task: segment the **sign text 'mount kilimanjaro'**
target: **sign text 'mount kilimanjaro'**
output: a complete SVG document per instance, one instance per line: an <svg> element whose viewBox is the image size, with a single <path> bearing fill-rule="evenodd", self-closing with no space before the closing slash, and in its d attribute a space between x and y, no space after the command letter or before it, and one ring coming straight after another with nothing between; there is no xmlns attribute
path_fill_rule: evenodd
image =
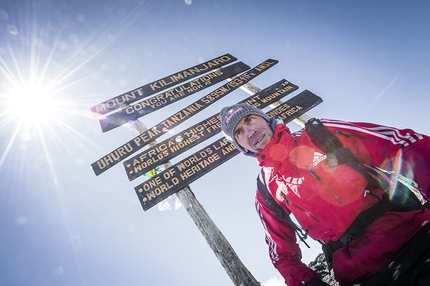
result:
<svg viewBox="0 0 430 286"><path fill-rule="evenodd" d="M94 106L90 108L94 115L102 115L123 107L134 102L161 91L165 89L188 80L204 73L207 73L222 66L237 60L238 59L229 54L226 54L221 56L184 70L161 79L142 86L138 88L110 99Z"/></svg>
<svg viewBox="0 0 430 286"><path fill-rule="evenodd" d="M205 75L186 83L163 92L155 96L125 107L119 111L99 120L103 132L106 132L110 130L158 110L167 106L172 103L184 98L231 77L232 77L251 68L242 62L239 62Z"/></svg>
<svg viewBox="0 0 430 286"><path fill-rule="evenodd" d="M183 188L233 157L240 152L235 149L233 145L227 142L225 137L224 137L198 151L134 188L136 192L144 210L147 210L161 201ZM267 113L270 116L276 114L276 118L281 118L286 124L322 102L321 98L306 90Z"/></svg>
<svg viewBox="0 0 430 286"><path fill-rule="evenodd" d="M97 176L121 161L125 158L144 147L161 136L212 104L264 72L279 62L276 60L268 59L250 70L242 74L203 97L154 126L150 128L125 144L92 164L90 165Z"/></svg>
<svg viewBox="0 0 430 286"><path fill-rule="evenodd" d="M217 134L221 131L221 124L217 113L199 123L182 131L134 156L123 162L129 180L133 180L164 163ZM289 82L284 79L253 95L241 101L262 109L289 94L299 87Z"/></svg>

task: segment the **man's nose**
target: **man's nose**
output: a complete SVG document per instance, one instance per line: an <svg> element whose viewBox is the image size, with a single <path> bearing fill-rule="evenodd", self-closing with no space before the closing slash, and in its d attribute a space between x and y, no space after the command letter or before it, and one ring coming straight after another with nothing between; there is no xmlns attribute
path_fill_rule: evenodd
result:
<svg viewBox="0 0 430 286"><path fill-rule="evenodd" d="M254 133L255 132L255 128L251 126L245 125L243 127L246 135L248 136L246 137L251 137Z"/></svg>

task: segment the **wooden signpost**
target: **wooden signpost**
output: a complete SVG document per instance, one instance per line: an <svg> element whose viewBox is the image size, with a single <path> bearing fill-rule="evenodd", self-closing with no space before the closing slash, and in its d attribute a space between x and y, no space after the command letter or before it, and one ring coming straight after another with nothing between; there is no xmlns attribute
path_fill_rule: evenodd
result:
<svg viewBox="0 0 430 286"><path fill-rule="evenodd" d="M268 59L259 65L235 78L231 81L213 91L191 104L155 125L117 149L92 164L91 166L96 175L99 175L135 152L141 149L158 138L185 121L203 110L218 100L222 98L257 76L266 71L279 61Z"/></svg>
<svg viewBox="0 0 430 286"><path fill-rule="evenodd" d="M135 187L135 191L142 206L145 211L175 193L215 254L234 284L238 286L255 286L260 285L239 259L231 246L190 190L188 185L230 159L239 153L224 137L209 144L172 166L170 160L207 140L220 132L220 123L218 113L168 138L157 144L155 140L226 95L240 87L252 95L241 101L262 109L270 105L272 109L266 113L271 117L276 117L287 123L293 120L303 126L308 119L306 112L323 101L307 89L284 103L278 100L298 89L298 87L284 79L262 90L251 84L251 80L275 65L278 61L269 59L249 70L250 67L241 62L220 68L237 60L228 53L219 57L171 75L91 107L93 114L104 116L100 120L102 131L106 132L123 124L128 123L139 132L138 136L91 164L94 174L100 175L118 163L123 162L129 180L133 180L160 166L165 166L164 170ZM229 79L227 83L152 127L148 129L137 118L155 111L225 79ZM145 147L144 151L126 160L124 160ZM203 75L196 79L190 80L198 75ZM157 93L153 98L145 98Z"/></svg>

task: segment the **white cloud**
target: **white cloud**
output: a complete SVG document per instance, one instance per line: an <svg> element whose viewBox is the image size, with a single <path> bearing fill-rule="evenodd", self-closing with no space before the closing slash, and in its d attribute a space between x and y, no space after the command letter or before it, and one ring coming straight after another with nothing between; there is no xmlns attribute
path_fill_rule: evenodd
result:
<svg viewBox="0 0 430 286"><path fill-rule="evenodd" d="M286 285L283 279L278 277L270 277L267 281L262 283L262 286L284 286Z"/></svg>

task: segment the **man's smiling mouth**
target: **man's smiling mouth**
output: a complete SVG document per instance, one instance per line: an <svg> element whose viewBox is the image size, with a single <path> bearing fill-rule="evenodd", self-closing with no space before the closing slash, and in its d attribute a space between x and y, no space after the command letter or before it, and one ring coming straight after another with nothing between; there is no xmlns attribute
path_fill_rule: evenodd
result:
<svg viewBox="0 0 430 286"><path fill-rule="evenodd" d="M258 135L255 140L252 141L254 141L253 144L255 146L256 146L262 141L265 136L264 134L260 134L262 135Z"/></svg>

